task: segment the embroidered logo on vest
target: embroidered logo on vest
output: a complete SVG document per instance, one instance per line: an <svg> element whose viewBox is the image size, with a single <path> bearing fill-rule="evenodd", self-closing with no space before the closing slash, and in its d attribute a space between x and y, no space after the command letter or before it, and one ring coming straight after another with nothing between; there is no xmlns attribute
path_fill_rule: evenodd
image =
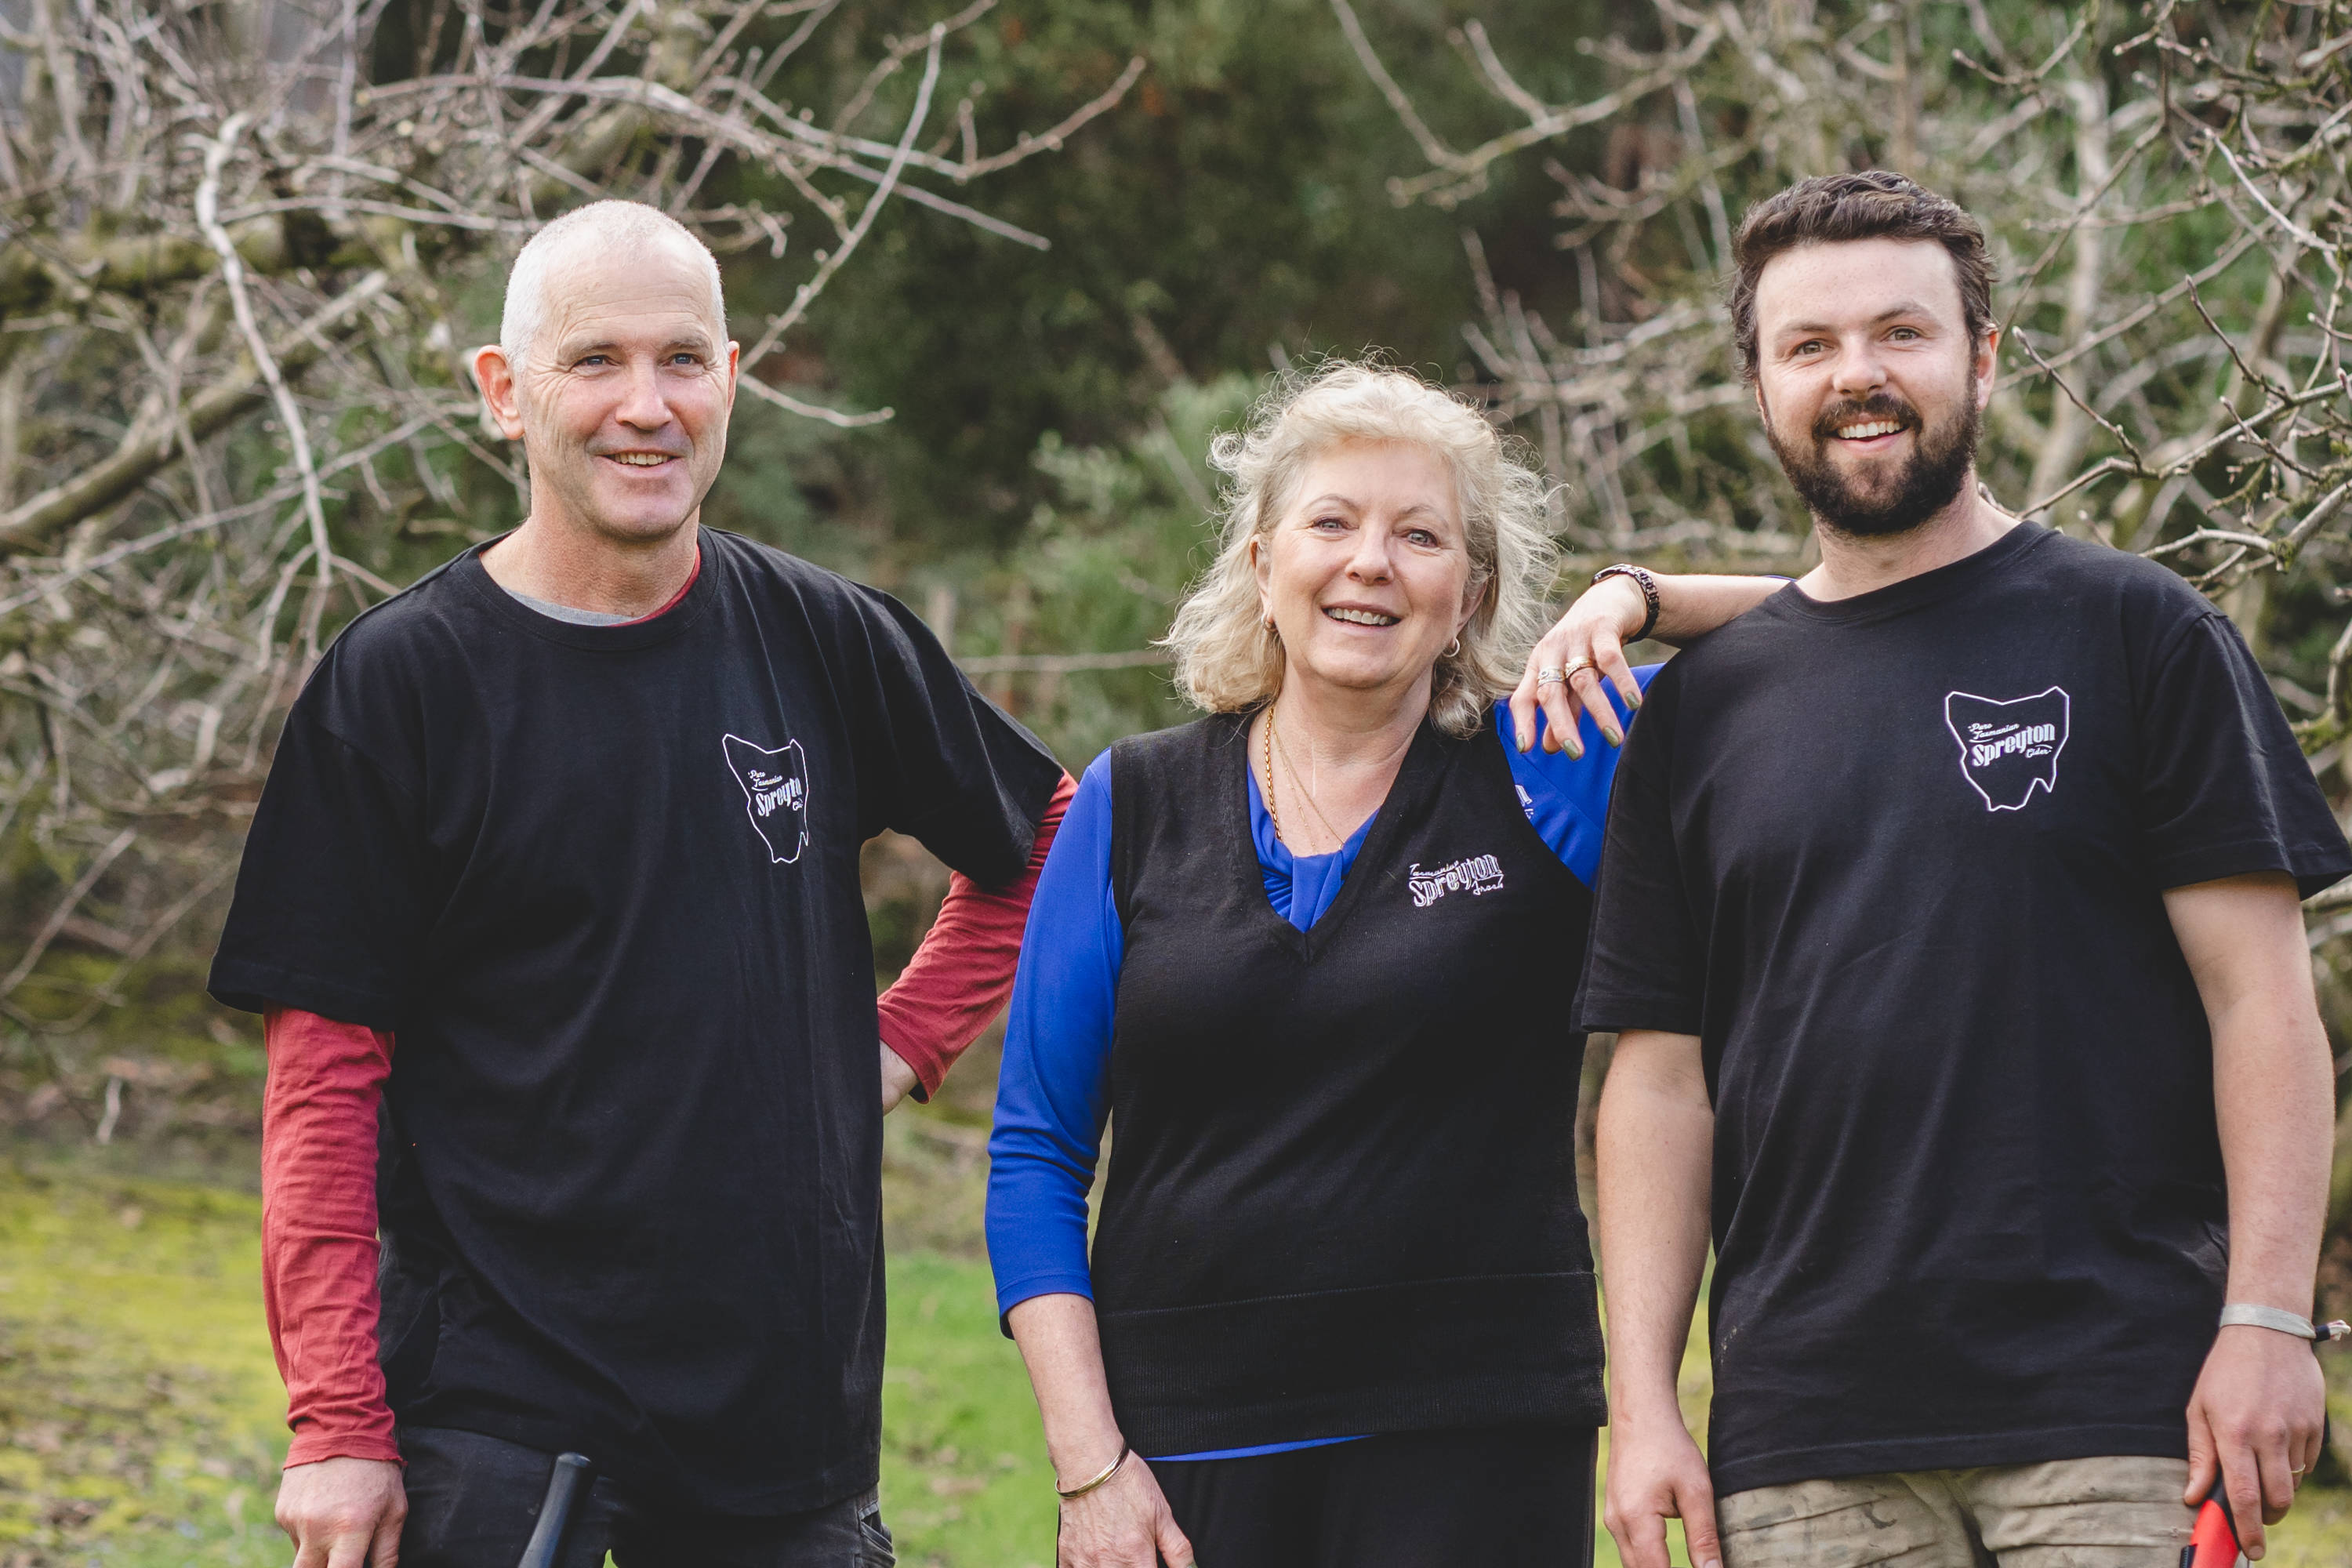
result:
<svg viewBox="0 0 2352 1568"><path fill-rule="evenodd" d="M2038 694L2004 701L1957 691L1948 694L1945 709L1948 728L1959 746L1962 774L1991 812L2021 810L2037 787L2054 795L2058 760L2070 736L2070 695L2061 687L2053 686Z"/></svg>
<svg viewBox="0 0 2352 1568"><path fill-rule="evenodd" d="M1428 908L1451 892L1465 891L1477 897L1504 887L1504 873L1496 856L1483 855L1463 858L1424 873L1416 861L1409 867L1408 883L1414 908Z"/></svg>
<svg viewBox="0 0 2352 1568"><path fill-rule="evenodd" d="M806 762L801 744L794 739L780 750L769 750L729 733L722 738L724 758L745 795L747 816L769 853L770 864L795 863L808 843L807 816L808 784Z"/></svg>

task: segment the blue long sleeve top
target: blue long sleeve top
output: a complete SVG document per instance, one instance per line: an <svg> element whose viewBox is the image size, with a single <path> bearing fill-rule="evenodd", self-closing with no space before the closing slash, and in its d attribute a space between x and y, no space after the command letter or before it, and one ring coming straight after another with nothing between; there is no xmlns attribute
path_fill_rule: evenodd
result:
<svg viewBox="0 0 2352 1568"><path fill-rule="evenodd" d="M1010 1007L994 1121L985 1226L1001 1314L1032 1297L1060 1292L1093 1298L1087 1258L1087 1201L1108 1111L1113 1017L1124 946L1110 872L1112 815L1108 753L1088 765L1050 850L1031 906ZM1583 756L1516 748L1507 704L1497 701L1494 714L1522 808L1539 837L1580 881L1593 885L1618 751L1604 742L1589 714L1579 719ZM1276 911L1304 931L1334 901L1373 821L1368 818L1339 850L1321 856L1294 856L1276 834L1253 770L1248 780L1252 830L1265 891ZM1351 1439L1337 1438L1189 1455L1146 1456L1155 1461L1235 1458ZM1660 666L1634 671L1643 688Z"/></svg>

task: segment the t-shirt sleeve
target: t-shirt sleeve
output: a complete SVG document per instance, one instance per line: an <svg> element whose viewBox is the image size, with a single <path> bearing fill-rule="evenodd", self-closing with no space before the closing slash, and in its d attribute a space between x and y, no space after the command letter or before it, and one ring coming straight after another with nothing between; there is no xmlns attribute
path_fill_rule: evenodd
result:
<svg viewBox="0 0 2352 1568"><path fill-rule="evenodd" d="M2147 866L2158 887L2168 889L2266 870L2292 875L2305 898L2352 872L2351 851L2255 659L2232 624L2220 613L2207 613L2180 629L2159 655L2141 704L2141 811Z"/></svg>
<svg viewBox="0 0 2352 1568"><path fill-rule="evenodd" d="M1087 1204L1108 1109L1109 1065L1118 977L1123 959L1123 931L1114 904L1110 873L1111 804L1108 755L1088 767L1058 831L1032 901L1009 1013L992 1131L985 1220L986 1237L1002 1315L1024 1300L1048 1293L1092 1294L1087 1247Z"/></svg>
<svg viewBox="0 0 2352 1568"><path fill-rule="evenodd" d="M316 682L290 713L247 837L232 903L210 975L209 991L226 1005L260 1013L273 1004L378 1030L397 1029L426 924L423 887L426 860L419 804L369 757L324 726L317 714Z"/></svg>
<svg viewBox="0 0 2352 1568"><path fill-rule="evenodd" d="M878 590L857 588L870 690L851 703L857 735L861 832L867 838L887 828L916 837L944 863L985 887L1001 887L1020 876L1027 861L1035 827L1062 777L1062 767L1042 743L977 690L926 626L904 606Z"/></svg>
<svg viewBox="0 0 2352 1568"><path fill-rule="evenodd" d="M1523 753L1517 748L1507 699L1496 701L1495 717L1522 810L1540 837L1571 873L1589 888L1594 886L1603 842L1609 799L1622 750L1608 743L1590 713L1578 707L1578 722L1582 755L1571 756L1567 751L1547 752L1541 742L1549 720L1538 710L1537 742ZM1627 710L1612 686L1604 686L1628 735L1638 712ZM1663 665L1646 665L1633 669L1638 686L1645 690Z"/></svg>
<svg viewBox="0 0 2352 1568"><path fill-rule="evenodd" d="M1640 721L1632 727L1616 767L1599 869L1584 976L1574 1010L1574 1027L1590 1032L1644 1029L1698 1034L1704 1000L1705 967L1700 934L1688 897L1674 828L1671 795L1677 684L1671 668L1647 689Z"/></svg>

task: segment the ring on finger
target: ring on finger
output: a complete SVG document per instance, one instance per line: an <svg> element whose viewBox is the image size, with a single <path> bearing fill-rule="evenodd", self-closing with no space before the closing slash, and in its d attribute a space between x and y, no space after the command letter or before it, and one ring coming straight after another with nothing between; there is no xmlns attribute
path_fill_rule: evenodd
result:
<svg viewBox="0 0 2352 1568"><path fill-rule="evenodd" d="M1560 674L1563 681L1572 679L1573 675L1583 670L1596 668L1596 661L1589 657L1580 655L1570 659Z"/></svg>
<svg viewBox="0 0 2352 1568"><path fill-rule="evenodd" d="M1538 670L1535 685L1539 689L1547 685L1562 684L1567 680L1568 671L1559 668L1547 668Z"/></svg>

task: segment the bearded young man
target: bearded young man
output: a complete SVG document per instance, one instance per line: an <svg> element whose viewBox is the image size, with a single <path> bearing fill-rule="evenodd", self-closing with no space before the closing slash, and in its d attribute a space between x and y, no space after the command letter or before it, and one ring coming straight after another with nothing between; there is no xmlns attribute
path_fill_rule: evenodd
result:
<svg viewBox="0 0 2352 1568"><path fill-rule="evenodd" d="M499 340L473 361L490 414L529 462L529 517L357 619L329 651L290 712L252 831L210 984L226 1004L266 1013L270 1070L264 1126L265 1290L295 1432L277 1510L307 1568L502 1568L520 1557L559 1451L583 1452L596 1468L562 1563L720 1568L883 1568L892 1557L876 1507L883 1319L879 1210L880 1113L938 1079L1004 1000L1034 879L1071 784L1037 742L976 692L919 621L885 595L698 521L723 458L737 372L714 259L685 228L651 207L605 201L558 218L526 244L510 276ZM958 872L939 922L877 1010L857 862L861 843L887 827L916 836ZM386 1112L378 1210L378 1095Z"/></svg>
<svg viewBox="0 0 2352 1568"><path fill-rule="evenodd" d="M2334 1077L2315 1005L2297 899L2352 871L2352 857L2252 658L2225 616L2166 569L2005 515L1977 486L1972 459L1997 349L1982 231L1960 208L1898 176L1875 172L1809 180L1753 208L1738 232L1732 319L1766 431L1815 521L1822 564L1671 662L1651 686L1618 773L1578 1026L1622 1032L1599 1113L1600 1242L1608 1284L1612 1434L1605 1515L1630 1568L1666 1568L1664 1520L1684 1519L1693 1563L1765 1568L1887 1562L1911 1568L2176 1568L2192 1511L2219 1475L2252 1557L2320 1447L2324 1388L2307 1333L2331 1147ZM1711 1238L1714 1391L1708 1467L1679 1416L1675 1373Z"/></svg>

